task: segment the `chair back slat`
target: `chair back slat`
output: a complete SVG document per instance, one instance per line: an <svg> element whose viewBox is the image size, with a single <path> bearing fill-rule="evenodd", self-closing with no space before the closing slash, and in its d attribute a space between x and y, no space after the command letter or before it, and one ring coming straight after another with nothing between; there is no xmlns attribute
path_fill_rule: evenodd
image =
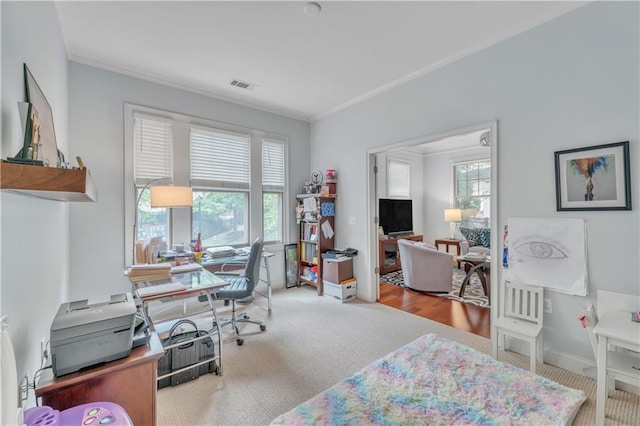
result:
<svg viewBox="0 0 640 426"><path fill-rule="evenodd" d="M543 291L542 287L532 286L513 281L505 281L505 300L502 306L503 309L502 316L516 318L537 324L542 321L543 309Z"/></svg>

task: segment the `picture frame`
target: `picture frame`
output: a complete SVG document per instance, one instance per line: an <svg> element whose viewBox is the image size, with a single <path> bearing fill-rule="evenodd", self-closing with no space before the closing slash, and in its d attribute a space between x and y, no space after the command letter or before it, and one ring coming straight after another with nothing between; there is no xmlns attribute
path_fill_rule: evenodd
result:
<svg viewBox="0 0 640 426"><path fill-rule="evenodd" d="M39 141L37 141L37 160L42 161L44 165L55 167L58 165L58 152L52 111L51 107L44 94L28 67L24 62L24 76L26 95L27 101L37 113L37 117L39 125L38 133ZM33 144L34 140L29 142Z"/></svg>
<svg viewBox="0 0 640 426"><path fill-rule="evenodd" d="M284 248L285 260L285 272L286 276L285 287L288 288L294 287L298 285L299 272L298 263L298 253L297 244L286 244Z"/></svg>
<svg viewBox="0 0 640 426"><path fill-rule="evenodd" d="M632 209L631 202L629 147L629 141L619 142L566 150L555 152L556 203L558 211L628 210Z"/></svg>

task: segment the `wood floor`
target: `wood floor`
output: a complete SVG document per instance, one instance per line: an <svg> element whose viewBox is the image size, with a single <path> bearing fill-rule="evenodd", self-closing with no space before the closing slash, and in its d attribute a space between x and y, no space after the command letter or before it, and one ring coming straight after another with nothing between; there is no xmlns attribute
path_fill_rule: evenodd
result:
<svg viewBox="0 0 640 426"><path fill-rule="evenodd" d="M378 302L449 326L467 331L486 338L490 338L490 309L447 299L442 297L424 294L407 288L380 282L380 296Z"/></svg>

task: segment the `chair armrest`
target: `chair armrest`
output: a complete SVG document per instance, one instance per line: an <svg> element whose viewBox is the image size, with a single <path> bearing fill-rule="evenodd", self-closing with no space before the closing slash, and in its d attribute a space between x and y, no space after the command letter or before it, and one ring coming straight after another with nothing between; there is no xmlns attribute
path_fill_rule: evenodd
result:
<svg viewBox="0 0 640 426"><path fill-rule="evenodd" d="M217 276L225 277L223 276L235 277L239 277L244 276L243 270L240 270L236 273L229 271L226 272L222 271L215 272L213 273Z"/></svg>

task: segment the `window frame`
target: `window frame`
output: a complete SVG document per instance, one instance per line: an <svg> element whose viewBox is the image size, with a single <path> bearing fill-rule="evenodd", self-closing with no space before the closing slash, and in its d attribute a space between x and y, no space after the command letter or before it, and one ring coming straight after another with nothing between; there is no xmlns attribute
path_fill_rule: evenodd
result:
<svg viewBox="0 0 640 426"><path fill-rule="evenodd" d="M388 156L386 163L386 189L388 198L405 199L411 198L411 160L389 157ZM406 172L406 182L399 182L401 183L406 184L406 188L401 188L406 190L406 195L403 193L397 193L393 191L392 182L393 177L392 174L392 170L393 166L404 167Z"/></svg>
<svg viewBox="0 0 640 426"><path fill-rule="evenodd" d="M247 211L249 232L249 243L259 237L263 237L262 144L263 138L282 143L285 148L285 180L282 195L282 241L270 242L264 244L280 245L289 240L289 228L290 215L286 214L289 203L289 137L285 135L254 129L150 107L124 102L124 208L125 221L124 238L124 266L130 266L133 258L134 234L134 222L136 203L136 188L134 179L133 136L133 119L135 113L167 119L172 122L173 136L173 152L174 172L173 181L175 185L193 186L194 191L209 190L213 188L190 184L190 142L189 133L192 126L202 128L250 135L250 165L251 173ZM168 214L169 220L167 242L189 242L193 237L191 218L193 209L178 208L169 210ZM239 188L224 188L236 192Z"/></svg>
<svg viewBox="0 0 640 426"><path fill-rule="evenodd" d="M491 170L489 171L488 178L488 186L489 194L487 195L479 194L481 195L459 195L458 190L458 181L456 173L456 168L460 166L471 165L476 165L488 162L490 169L492 168L491 159L489 158L479 158L475 159L462 161L457 161L453 163L451 168L453 185L452 198L452 208L459 208L463 211L463 215L461 224L466 224L470 227L471 217L464 217L464 210L459 202L463 199L468 199L477 198L484 199L489 207L489 214L484 216L483 217L485 224L489 227L491 220L491 197L492 179ZM479 183L480 179L477 180Z"/></svg>
<svg viewBox="0 0 640 426"><path fill-rule="evenodd" d="M261 231L265 244L284 244L285 239L286 221L285 197L286 193L288 178L288 145L286 141L270 137L263 136L261 139L261 164L262 168L261 173L261 184L262 195L261 200L263 221ZM264 184L264 151L265 145L282 145L282 160L283 164L282 177L283 180L282 185ZM280 197L280 202L278 215L280 220L278 222L278 235L279 239L273 240L268 240L265 238L264 207L264 202L265 194L278 194Z"/></svg>

